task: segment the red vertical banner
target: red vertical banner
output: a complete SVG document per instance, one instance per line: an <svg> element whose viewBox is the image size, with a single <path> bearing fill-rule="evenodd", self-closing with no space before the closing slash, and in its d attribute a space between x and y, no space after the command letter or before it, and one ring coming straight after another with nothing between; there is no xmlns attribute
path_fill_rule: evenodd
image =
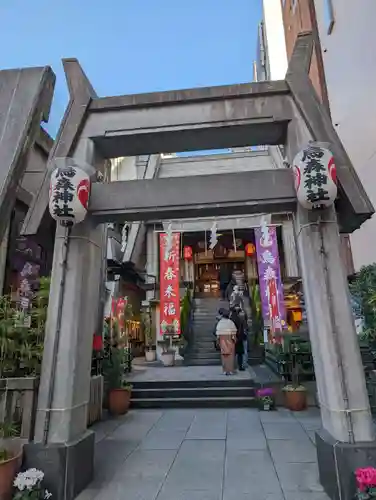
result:
<svg viewBox="0 0 376 500"><path fill-rule="evenodd" d="M175 335L180 335L181 331L180 324L180 293L179 289L180 273L180 233L173 233L171 250L167 253L166 250L166 234L162 233L160 235L160 335L172 333L172 328Z"/></svg>
<svg viewBox="0 0 376 500"><path fill-rule="evenodd" d="M127 305L127 298L125 297L123 298L113 298L112 301L112 308L111 315L112 319L114 319L118 321L118 325L120 330L124 330L125 320L125 309Z"/></svg>

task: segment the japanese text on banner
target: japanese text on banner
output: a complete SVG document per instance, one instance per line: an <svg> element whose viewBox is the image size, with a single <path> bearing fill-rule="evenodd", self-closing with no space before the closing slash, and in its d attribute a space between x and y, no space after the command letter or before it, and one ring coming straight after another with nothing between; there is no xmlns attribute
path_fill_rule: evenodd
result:
<svg viewBox="0 0 376 500"><path fill-rule="evenodd" d="M171 334L180 335L180 296L179 292L180 270L180 233L173 233L172 238L172 243L170 251L166 253L166 233L160 234L160 335Z"/></svg>
<svg viewBox="0 0 376 500"><path fill-rule="evenodd" d="M276 227L264 225L266 226L255 228L255 237L256 241L257 257L263 318L265 322L270 322L272 333L281 332L285 329L286 322L284 301L283 286L281 280L278 246Z"/></svg>

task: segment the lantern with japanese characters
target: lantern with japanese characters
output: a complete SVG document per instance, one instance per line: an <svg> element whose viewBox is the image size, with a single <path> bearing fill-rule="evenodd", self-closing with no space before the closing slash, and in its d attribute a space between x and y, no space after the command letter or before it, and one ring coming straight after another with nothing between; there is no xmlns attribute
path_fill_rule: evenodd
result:
<svg viewBox="0 0 376 500"><path fill-rule="evenodd" d="M336 167L334 161L333 155L326 147L322 147L319 143L312 142L295 156L293 163L295 181L295 185L298 201L304 208L310 210L330 207L334 202L337 196L337 186Z"/></svg>
<svg viewBox="0 0 376 500"><path fill-rule="evenodd" d="M192 247L188 246L184 247L184 260L188 261L192 260L193 254Z"/></svg>
<svg viewBox="0 0 376 500"><path fill-rule="evenodd" d="M68 165L56 168L52 173L50 182L49 197L49 209L51 216L63 226L70 226L82 222L85 218L87 213L89 201L91 183L89 174L83 169L75 165Z"/></svg>
<svg viewBox="0 0 376 500"><path fill-rule="evenodd" d="M255 245L252 243L248 243L245 247L245 252L248 257L253 257L256 251Z"/></svg>

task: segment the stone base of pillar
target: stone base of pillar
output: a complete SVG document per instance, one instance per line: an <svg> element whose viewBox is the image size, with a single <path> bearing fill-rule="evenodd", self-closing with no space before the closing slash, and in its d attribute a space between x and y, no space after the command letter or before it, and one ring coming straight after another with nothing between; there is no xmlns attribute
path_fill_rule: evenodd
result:
<svg viewBox="0 0 376 500"><path fill-rule="evenodd" d="M91 431L88 431L78 439L67 444L50 444L44 445L40 443L29 443L24 448L24 467L29 468L34 467L44 472L45 476L45 486L52 494L53 500L73 500L82 490L86 488L93 479L94 465L95 434Z"/></svg>
<svg viewBox="0 0 376 500"><path fill-rule="evenodd" d="M333 500L353 500L356 489L356 485L354 473L357 468L364 467L376 467L376 441L352 444L336 441L326 430L321 430L316 433L316 442L319 472L320 481L328 496Z"/></svg>

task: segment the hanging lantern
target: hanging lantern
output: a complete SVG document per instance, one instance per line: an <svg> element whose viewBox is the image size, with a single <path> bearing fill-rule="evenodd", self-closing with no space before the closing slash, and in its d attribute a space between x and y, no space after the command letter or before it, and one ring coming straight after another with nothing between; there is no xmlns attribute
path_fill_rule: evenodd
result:
<svg viewBox="0 0 376 500"><path fill-rule="evenodd" d="M248 243L245 247L245 252L248 257L250 257L254 255L256 251L255 245L252 243Z"/></svg>
<svg viewBox="0 0 376 500"><path fill-rule="evenodd" d="M101 335L95 334L94 333L93 340L93 345L92 347L95 352L99 352L103 350L103 339Z"/></svg>
<svg viewBox="0 0 376 500"><path fill-rule="evenodd" d="M298 201L304 208L309 210L321 208L327 208L333 204L337 195L337 186L336 167L334 161L333 155L329 150L317 143L312 142L295 156L293 163L295 181L295 185Z"/></svg>
<svg viewBox="0 0 376 500"><path fill-rule="evenodd" d="M49 191L49 210L52 218L59 222L64 226L70 226L82 222L85 218L87 213L89 201L91 183L89 174L84 170L76 165L72 166L67 165L63 167L57 168L52 172Z"/></svg>
<svg viewBox="0 0 376 500"><path fill-rule="evenodd" d="M184 248L184 260L188 261L192 260L193 254L193 252L192 247L188 246L187 246L185 247Z"/></svg>

